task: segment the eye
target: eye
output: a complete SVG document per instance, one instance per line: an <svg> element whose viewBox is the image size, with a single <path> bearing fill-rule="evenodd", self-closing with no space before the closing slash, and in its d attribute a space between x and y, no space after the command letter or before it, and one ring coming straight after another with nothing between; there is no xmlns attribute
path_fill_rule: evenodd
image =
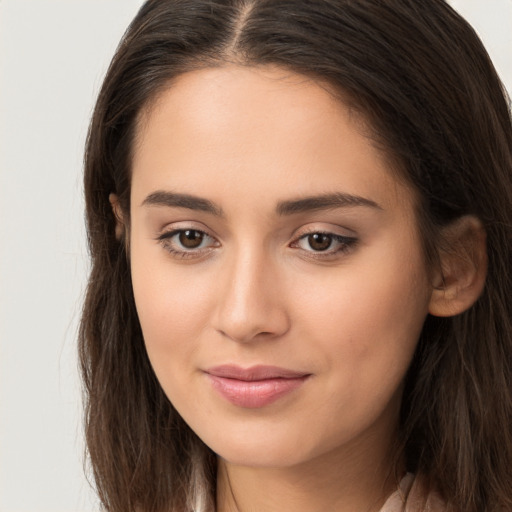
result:
<svg viewBox="0 0 512 512"><path fill-rule="evenodd" d="M203 231L195 229L177 229L164 233L157 238L164 248L173 255L182 258L199 256L205 253L204 251L219 245L215 239Z"/></svg>
<svg viewBox="0 0 512 512"><path fill-rule="evenodd" d="M307 235L304 239L308 246L315 251L325 251L330 248L334 240L332 236L328 234L322 233L312 233L314 234Z"/></svg>
<svg viewBox="0 0 512 512"><path fill-rule="evenodd" d="M295 247L319 256L331 256L338 253L347 251L355 245L357 241L357 239L353 237L349 237L327 232L312 232L302 236L291 245Z"/></svg>
<svg viewBox="0 0 512 512"><path fill-rule="evenodd" d="M200 247L203 243L206 237L205 233L197 230L183 230L176 234L177 240L181 246L187 249L196 249Z"/></svg>

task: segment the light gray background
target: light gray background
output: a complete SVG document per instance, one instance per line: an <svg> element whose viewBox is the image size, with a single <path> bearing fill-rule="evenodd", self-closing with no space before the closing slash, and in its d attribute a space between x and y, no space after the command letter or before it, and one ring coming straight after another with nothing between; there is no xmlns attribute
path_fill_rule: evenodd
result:
<svg viewBox="0 0 512 512"><path fill-rule="evenodd" d="M84 237L81 183L81 158L86 130L93 103L110 58L121 35L142 0L0 0L0 512L89 512L98 509L97 501L86 480L83 470L83 444L80 414L80 385L78 379L75 342L78 319L88 265ZM484 40L508 89L512 91L512 0L453 0L452 4L473 24Z"/></svg>

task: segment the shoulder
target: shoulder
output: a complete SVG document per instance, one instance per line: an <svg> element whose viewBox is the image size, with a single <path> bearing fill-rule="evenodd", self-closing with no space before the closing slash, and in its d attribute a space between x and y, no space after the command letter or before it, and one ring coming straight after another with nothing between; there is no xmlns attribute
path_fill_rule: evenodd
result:
<svg viewBox="0 0 512 512"><path fill-rule="evenodd" d="M447 510L446 504L440 495L434 490L429 490L424 479L418 476L408 473L401 481L398 489L387 500L380 512L443 512Z"/></svg>

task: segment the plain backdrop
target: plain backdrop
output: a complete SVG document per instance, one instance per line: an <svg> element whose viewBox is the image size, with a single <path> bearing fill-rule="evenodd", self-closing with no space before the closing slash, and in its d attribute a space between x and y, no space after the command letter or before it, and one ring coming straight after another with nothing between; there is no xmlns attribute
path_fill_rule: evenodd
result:
<svg viewBox="0 0 512 512"><path fill-rule="evenodd" d="M84 473L80 394L76 355L76 331L88 267L84 228L81 181L83 145L93 103L109 61L124 30L142 2L138 0L0 0L0 512L90 512L100 509ZM453 0L452 4L472 23L483 39L508 89L512 91L512 0Z"/></svg>

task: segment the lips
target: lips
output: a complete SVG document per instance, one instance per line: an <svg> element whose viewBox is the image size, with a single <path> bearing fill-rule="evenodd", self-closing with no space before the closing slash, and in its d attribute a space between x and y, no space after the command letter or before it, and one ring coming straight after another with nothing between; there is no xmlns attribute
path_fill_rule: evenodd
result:
<svg viewBox="0 0 512 512"><path fill-rule="evenodd" d="M256 366L249 368L244 368L232 365L223 365L210 368L205 372L215 390L224 398L234 405L245 408L257 408L266 406L291 393L301 386L311 374L273 366Z"/></svg>

